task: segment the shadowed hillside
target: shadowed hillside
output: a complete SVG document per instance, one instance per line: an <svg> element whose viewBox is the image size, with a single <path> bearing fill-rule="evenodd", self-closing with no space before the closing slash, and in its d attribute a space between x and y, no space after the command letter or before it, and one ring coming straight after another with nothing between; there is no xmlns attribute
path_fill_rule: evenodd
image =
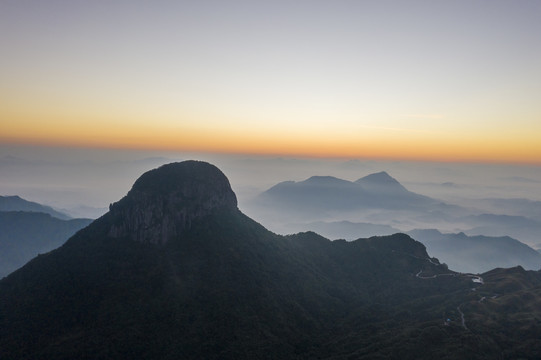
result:
<svg viewBox="0 0 541 360"><path fill-rule="evenodd" d="M39 254L48 252L62 245L65 241L79 230L91 223L91 219L80 219L62 220L45 213L36 212L14 211L10 211L6 212L0 211L0 279L20 267Z"/></svg>

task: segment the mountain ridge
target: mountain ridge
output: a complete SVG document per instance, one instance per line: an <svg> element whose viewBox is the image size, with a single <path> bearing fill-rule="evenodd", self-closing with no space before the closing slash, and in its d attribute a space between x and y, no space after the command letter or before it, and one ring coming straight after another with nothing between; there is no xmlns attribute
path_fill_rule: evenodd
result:
<svg viewBox="0 0 541 360"><path fill-rule="evenodd" d="M52 207L40 204L39 203L26 200L17 195L10 196L0 196L0 211L18 211L37 212L50 214L52 216L64 220L68 220L72 218L68 215L59 211L53 209Z"/></svg>
<svg viewBox="0 0 541 360"><path fill-rule="evenodd" d="M495 237L479 235L471 236L467 235L463 232L457 233L443 233L435 229L417 229L406 232L411 236L424 244L430 253L439 258L446 263L452 268L464 272L482 273L498 267L510 268L519 265L529 270L539 270L541 267L541 256L537 251L525 244L513 238L506 236Z"/></svg>
<svg viewBox="0 0 541 360"><path fill-rule="evenodd" d="M394 208L413 208L430 203L437 203L437 201L425 196L411 192L384 171L377 173L371 174L354 181L343 180L332 176L314 176L302 181L286 181L278 183L262 193L255 199L255 205L262 207L284 207L291 211L305 212L309 211L323 213L331 211L349 211L358 209L373 208L389 209Z"/></svg>

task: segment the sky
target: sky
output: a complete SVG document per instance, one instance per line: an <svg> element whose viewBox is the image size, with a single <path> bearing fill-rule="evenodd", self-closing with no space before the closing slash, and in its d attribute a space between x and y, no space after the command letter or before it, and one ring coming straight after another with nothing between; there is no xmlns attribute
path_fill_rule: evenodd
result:
<svg viewBox="0 0 541 360"><path fill-rule="evenodd" d="M0 4L0 141L4 148L23 146L99 148L345 158L541 164L541 1L505 1L340 1L158 1L4 0Z"/></svg>

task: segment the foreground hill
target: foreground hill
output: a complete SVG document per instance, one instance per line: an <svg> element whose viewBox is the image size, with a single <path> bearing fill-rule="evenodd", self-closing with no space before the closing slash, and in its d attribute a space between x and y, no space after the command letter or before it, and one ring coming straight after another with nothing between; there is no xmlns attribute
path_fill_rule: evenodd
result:
<svg viewBox="0 0 541 360"><path fill-rule="evenodd" d="M142 175L124 199L112 205L109 212L76 234L59 249L38 257L0 282L0 358L94 359L119 358L157 359L351 359L399 358L404 359L464 359L539 358L541 345L537 340L541 331L539 302L541 274L520 269L496 270L482 278L453 272L429 257L423 245L403 234L352 241L330 241L312 232L283 237L270 232L240 212L226 177L215 167L205 163L190 161L166 165Z"/></svg>
<svg viewBox="0 0 541 360"><path fill-rule="evenodd" d="M48 252L62 245L65 241L79 230L90 224L92 220L88 219L80 219L62 220L45 213L20 211L0 211L0 279L20 267L39 254Z"/></svg>

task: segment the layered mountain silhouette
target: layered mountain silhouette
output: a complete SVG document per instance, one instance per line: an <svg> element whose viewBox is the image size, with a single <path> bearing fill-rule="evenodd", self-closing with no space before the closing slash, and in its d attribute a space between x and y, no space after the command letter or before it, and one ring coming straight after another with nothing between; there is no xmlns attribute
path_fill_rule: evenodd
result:
<svg viewBox="0 0 541 360"><path fill-rule="evenodd" d="M501 234L505 234L523 241L535 244L539 242L541 231L541 223L540 221L522 216L487 214L481 214L474 216L469 216L459 220L463 221L471 227L464 232L470 235L475 235L500 236Z"/></svg>
<svg viewBox="0 0 541 360"><path fill-rule="evenodd" d="M246 208L260 221L274 231L284 234L301 231L314 230L330 238L352 240L371 235L385 235L396 232L409 232L415 229L435 229L447 234L444 241L439 241L443 237L427 231L418 234L436 256L460 271L482 272L497 267L521 265L529 269L539 269L539 261L525 243L538 244L541 225L535 218L538 203L520 199L487 199L479 201L480 208L476 209L474 204L469 208L453 205L409 191L386 172L379 172L361 178L353 182L327 176L315 176L300 182L287 181L277 184L261 194ZM529 211L519 211L522 204L531 211L532 218L522 215L507 215L484 213L489 207L511 209L516 213L524 214ZM511 254L510 249L517 250Z"/></svg>
<svg viewBox="0 0 541 360"><path fill-rule="evenodd" d="M58 247L79 230L85 227L93 221L89 219L78 219L62 220L45 213L38 212L16 211L0 211L0 278L2 278L11 272L17 269L39 254L48 252Z"/></svg>
<svg viewBox="0 0 541 360"><path fill-rule="evenodd" d="M0 196L0 211L17 211L34 212L45 213L59 219L68 220L72 218L64 213L53 209L51 207L34 202L26 200L16 195L11 196Z"/></svg>
<svg viewBox="0 0 541 360"><path fill-rule="evenodd" d="M364 189L373 194L378 194L382 196L387 196L391 195L395 197L404 197L411 200L415 199L418 201L422 199L426 200L430 200L429 198L413 193L409 191L395 179L383 170L382 172L371 174L356 180L355 183L361 185Z"/></svg>
<svg viewBox="0 0 541 360"><path fill-rule="evenodd" d="M437 201L409 191L385 172L379 172L359 179L353 182L336 178L331 176L314 176L299 182L287 181L277 184L260 195L255 203L264 206L279 206L286 207L291 210L297 210L301 212L319 212L346 211L369 208L401 210L406 209L415 209L421 206L438 203Z"/></svg>
<svg viewBox="0 0 541 360"><path fill-rule="evenodd" d="M310 232L287 236L276 235L241 213L226 176L209 163L188 161L165 165L142 175L125 197L110 207L110 211L76 234L57 250L39 256L0 282L0 359L90 359L113 358L164 359L373 359L378 358L423 359L464 359L538 358L541 353L541 345L538 340L541 329L541 274L520 268L500 269L478 276L453 272L428 255L423 245L404 234L334 242Z"/></svg>
<svg viewBox="0 0 541 360"><path fill-rule="evenodd" d="M409 191L395 179L385 172L379 172L361 178L355 181L349 181L329 176L314 176L300 182L288 181L279 183L243 204L243 208L272 230L284 234L294 228L309 230L306 226L311 223L317 222L330 224L342 221L359 224L368 224L391 227L405 231L418 228L446 226L452 226L456 219L472 213L470 210ZM338 237L349 237L348 233Z"/></svg>
<svg viewBox="0 0 541 360"><path fill-rule="evenodd" d="M537 270L541 269L541 254L525 244L517 240L510 237L494 237L478 235L476 236L469 236L463 233L443 233L434 229L417 230L409 231L408 234L425 245L430 254L439 258L452 268L464 272L481 273L498 267L511 268L519 265L526 269L533 270Z"/></svg>
<svg viewBox="0 0 541 360"><path fill-rule="evenodd" d="M288 233L296 233L300 232L313 231L329 239L342 239L351 241L361 238L367 238L373 236L389 235L401 232L401 230L388 225L381 225L361 222L341 221L332 221L328 222L322 221L313 221L315 222L299 223L284 223L282 226L282 230Z"/></svg>
<svg viewBox="0 0 541 360"><path fill-rule="evenodd" d="M67 215L48 206L26 200L18 196L0 196L0 279L20 267L39 254L48 252L60 246L77 231L91 223L91 219L72 219Z"/></svg>

